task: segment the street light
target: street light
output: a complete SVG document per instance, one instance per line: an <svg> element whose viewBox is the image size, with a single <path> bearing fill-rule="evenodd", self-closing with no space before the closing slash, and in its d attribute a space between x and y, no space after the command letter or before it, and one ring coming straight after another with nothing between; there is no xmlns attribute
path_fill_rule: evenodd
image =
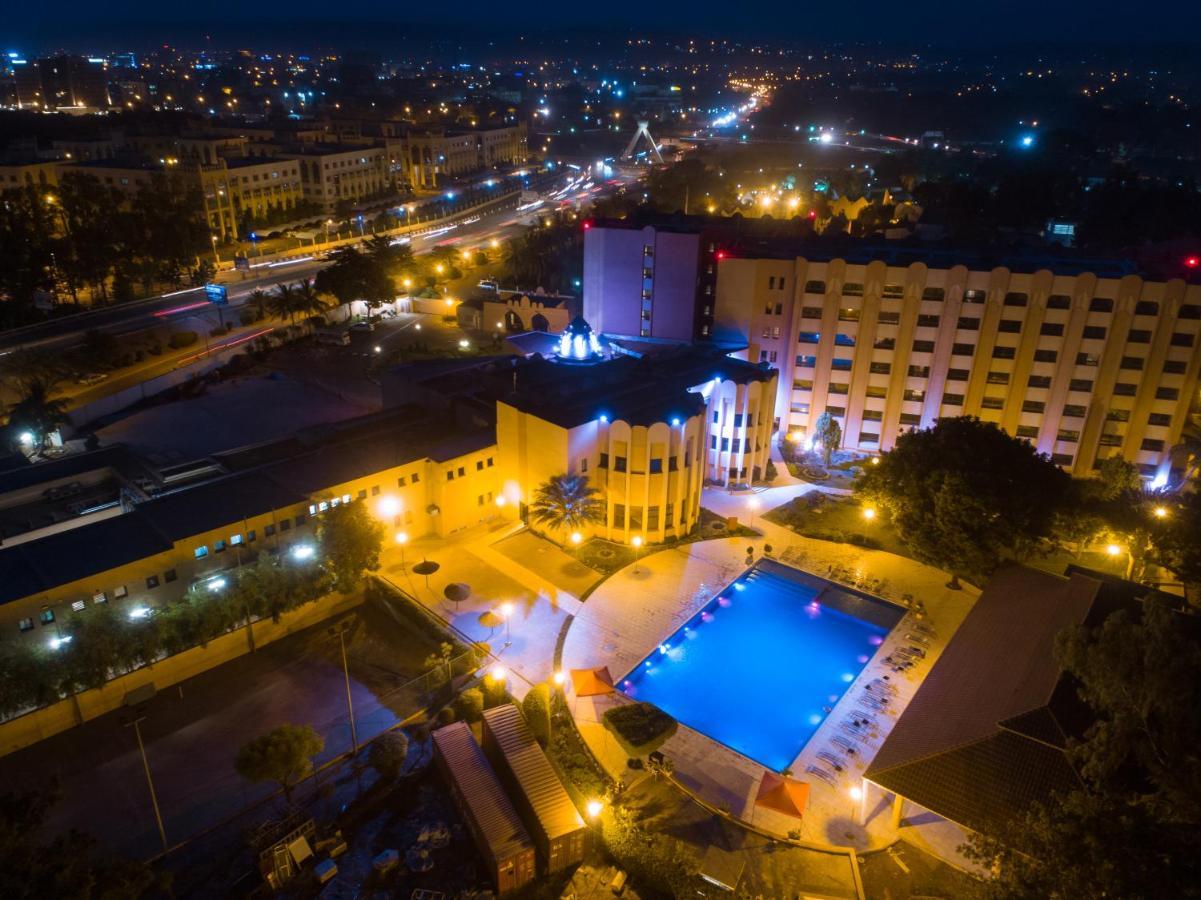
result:
<svg viewBox="0 0 1201 900"><path fill-rule="evenodd" d="M214 234L210 236L211 242L213 246L213 251L216 265L220 265L221 261L217 249L217 244L218 240L217 236Z"/></svg>
<svg viewBox="0 0 1201 900"><path fill-rule="evenodd" d="M589 818L594 820L598 818L604 809L603 801L596 799L589 799L586 804L586 811Z"/></svg>
<svg viewBox="0 0 1201 900"><path fill-rule="evenodd" d="M1111 557L1118 557L1122 552L1122 548L1118 545L1114 543L1111 543L1106 546L1105 553Z"/></svg>
<svg viewBox="0 0 1201 900"><path fill-rule="evenodd" d="M566 678L565 673L561 670L556 670L552 676L552 680L555 685L560 688L564 685Z"/></svg>
<svg viewBox="0 0 1201 900"><path fill-rule="evenodd" d="M1167 508L1161 505L1155 507L1153 510L1153 515L1159 519L1163 519L1167 517L1169 512Z"/></svg>
<svg viewBox="0 0 1201 900"><path fill-rule="evenodd" d="M582 534L577 531L571 534L570 539L573 544L578 546L582 542L583 538Z"/></svg>
<svg viewBox="0 0 1201 900"><path fill-rule="evenodd" d="M500 610L506 626L506 638L505 647L511 646L511 619L514 612L514 607L511 602L507 602L501 605Z"/></svg>
<svg viewBox="0 0 1201 900"><path fill-rule="evenodd" d="M755 515L760 505L760 500L756 497L750 497L747 501L747 507L750 512L750 524L754 525Z"/></svg>
<svg viewBox="0 0 1201 900"><path fill-rule="evenodd" d="M507 673L504 667L500 665L496 665L489 671L488 675L489 679L498 684L503 684L507 678Z"/></svg>
<svg viewBox="0 0 1201 900"><path fill-rule="evenodd" d="M641 535L636 535L632 538L631 543L635 552L635 564L631 574L637 574L639 571L639 565L640 553L643 543L643 539Z"/></svg>
<svg viewBox="0 0 1201 900"><path fill-rule="evenodd" d="M409 537L407 533L403 531L400 531L395 534L395 540L400 549L401 555L402 571L405 567L405 561L404 552L406 544L408 543Z"/></svg>
<svg viewBox="0 0 1201 900"><path fill-rule="evenodd" d="M873 521L876 516L876 510L871 507L865 507L862 511L862 517L869 522Z"/></svg>

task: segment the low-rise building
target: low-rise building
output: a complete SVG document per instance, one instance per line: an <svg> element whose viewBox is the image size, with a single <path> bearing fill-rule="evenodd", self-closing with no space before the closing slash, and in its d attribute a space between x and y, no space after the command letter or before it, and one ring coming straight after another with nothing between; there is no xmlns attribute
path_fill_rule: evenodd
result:
<svg viewBox="0 0 1201 900"><path fill-rule="evenodd" d="M224 162L228 172L228 183L232 196L234 210L240 223L255 220L267 220L274 216L296 208L305 198L300 172L300 162L296 159L251 156L226 158Z"/></svg>
<svg viewBox="0 0 1201 900"><path fill-rule="evenodd" d="M464 175L501 165L525 163L529 158L527 129L524 123L500 128L463 130L425 130L385 128L385 136L389 138L390 155L398 170L400 180L414 188L437 188L444 178Z"/></svg>
<svg viewBox="0 0 1201 900"><path fill-rule="evenodd" d="M351 147L335 144L314 144L298 146L289 154L299 162L302 185L305 199L319 205L328 213L332 213L340 202L352 203L382 195L391 189L387 153L383 147Z"/></svg>

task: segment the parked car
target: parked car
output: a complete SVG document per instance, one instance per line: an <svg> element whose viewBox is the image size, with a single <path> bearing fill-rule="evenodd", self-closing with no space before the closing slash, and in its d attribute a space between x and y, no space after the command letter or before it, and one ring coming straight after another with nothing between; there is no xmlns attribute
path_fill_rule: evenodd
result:
<svg viewBox="0 0 1201 900"><path fill-rule="evenodd" d="M495 292L499 290L499 285L497 279L485 279L478 282L478 287L481 289Z"/></svg>
<svg viewBox="0 0 1201 900"><path fill-rule="evenodd" d="M107 374L101 373L90 373L82 376L77 379L77 384L85 386L89 386L97 384L107 379Z"/></svg>
<svg viewBox="0 0 1201 900"><path fill-rule="evenodd" d="M366 321L360 321L353 323L350 327L351 330L361 332L373 332L375 328L374 322Z"/></svg>

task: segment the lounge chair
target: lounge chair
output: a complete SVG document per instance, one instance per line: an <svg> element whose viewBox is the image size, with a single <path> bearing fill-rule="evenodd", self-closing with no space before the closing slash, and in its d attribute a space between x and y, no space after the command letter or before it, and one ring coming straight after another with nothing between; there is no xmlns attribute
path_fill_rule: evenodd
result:
<svg viewBox="0 0 1201 900"><path fill-rule="evenodd" d="M826 782L830 787L838 787L838 779L837 775L821 767L811 765L806 767L806 773L813 775Z"/></svg>
<svg viewBox="0 0 1201 900"><path fill-rule="evenodd" d="M858 755L858 749L854 741L846 737L839 735L835 735L831 737L831 744L837 747L848 755L853 756Z"/></svg>
<svg viewBox="0 0 1201 900"><path fill-rule="evenodd" d="M841 772L847 768L847 764L845 760L838 756L828 751L823 750L818 752L816 755L818 759L833 767L836 772Z"/></svg>

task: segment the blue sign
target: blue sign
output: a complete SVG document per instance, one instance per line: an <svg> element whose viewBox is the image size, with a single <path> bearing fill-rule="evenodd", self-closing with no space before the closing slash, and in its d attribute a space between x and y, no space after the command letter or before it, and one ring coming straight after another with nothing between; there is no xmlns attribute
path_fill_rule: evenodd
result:
<svg viewBox="0 0 1201 900"><path fill-rule="evenodd" d="M227 288L223 285L212 283L205 284L205 291L207 299L212 303L218 305L225 305L228 301Z"/></svg>

